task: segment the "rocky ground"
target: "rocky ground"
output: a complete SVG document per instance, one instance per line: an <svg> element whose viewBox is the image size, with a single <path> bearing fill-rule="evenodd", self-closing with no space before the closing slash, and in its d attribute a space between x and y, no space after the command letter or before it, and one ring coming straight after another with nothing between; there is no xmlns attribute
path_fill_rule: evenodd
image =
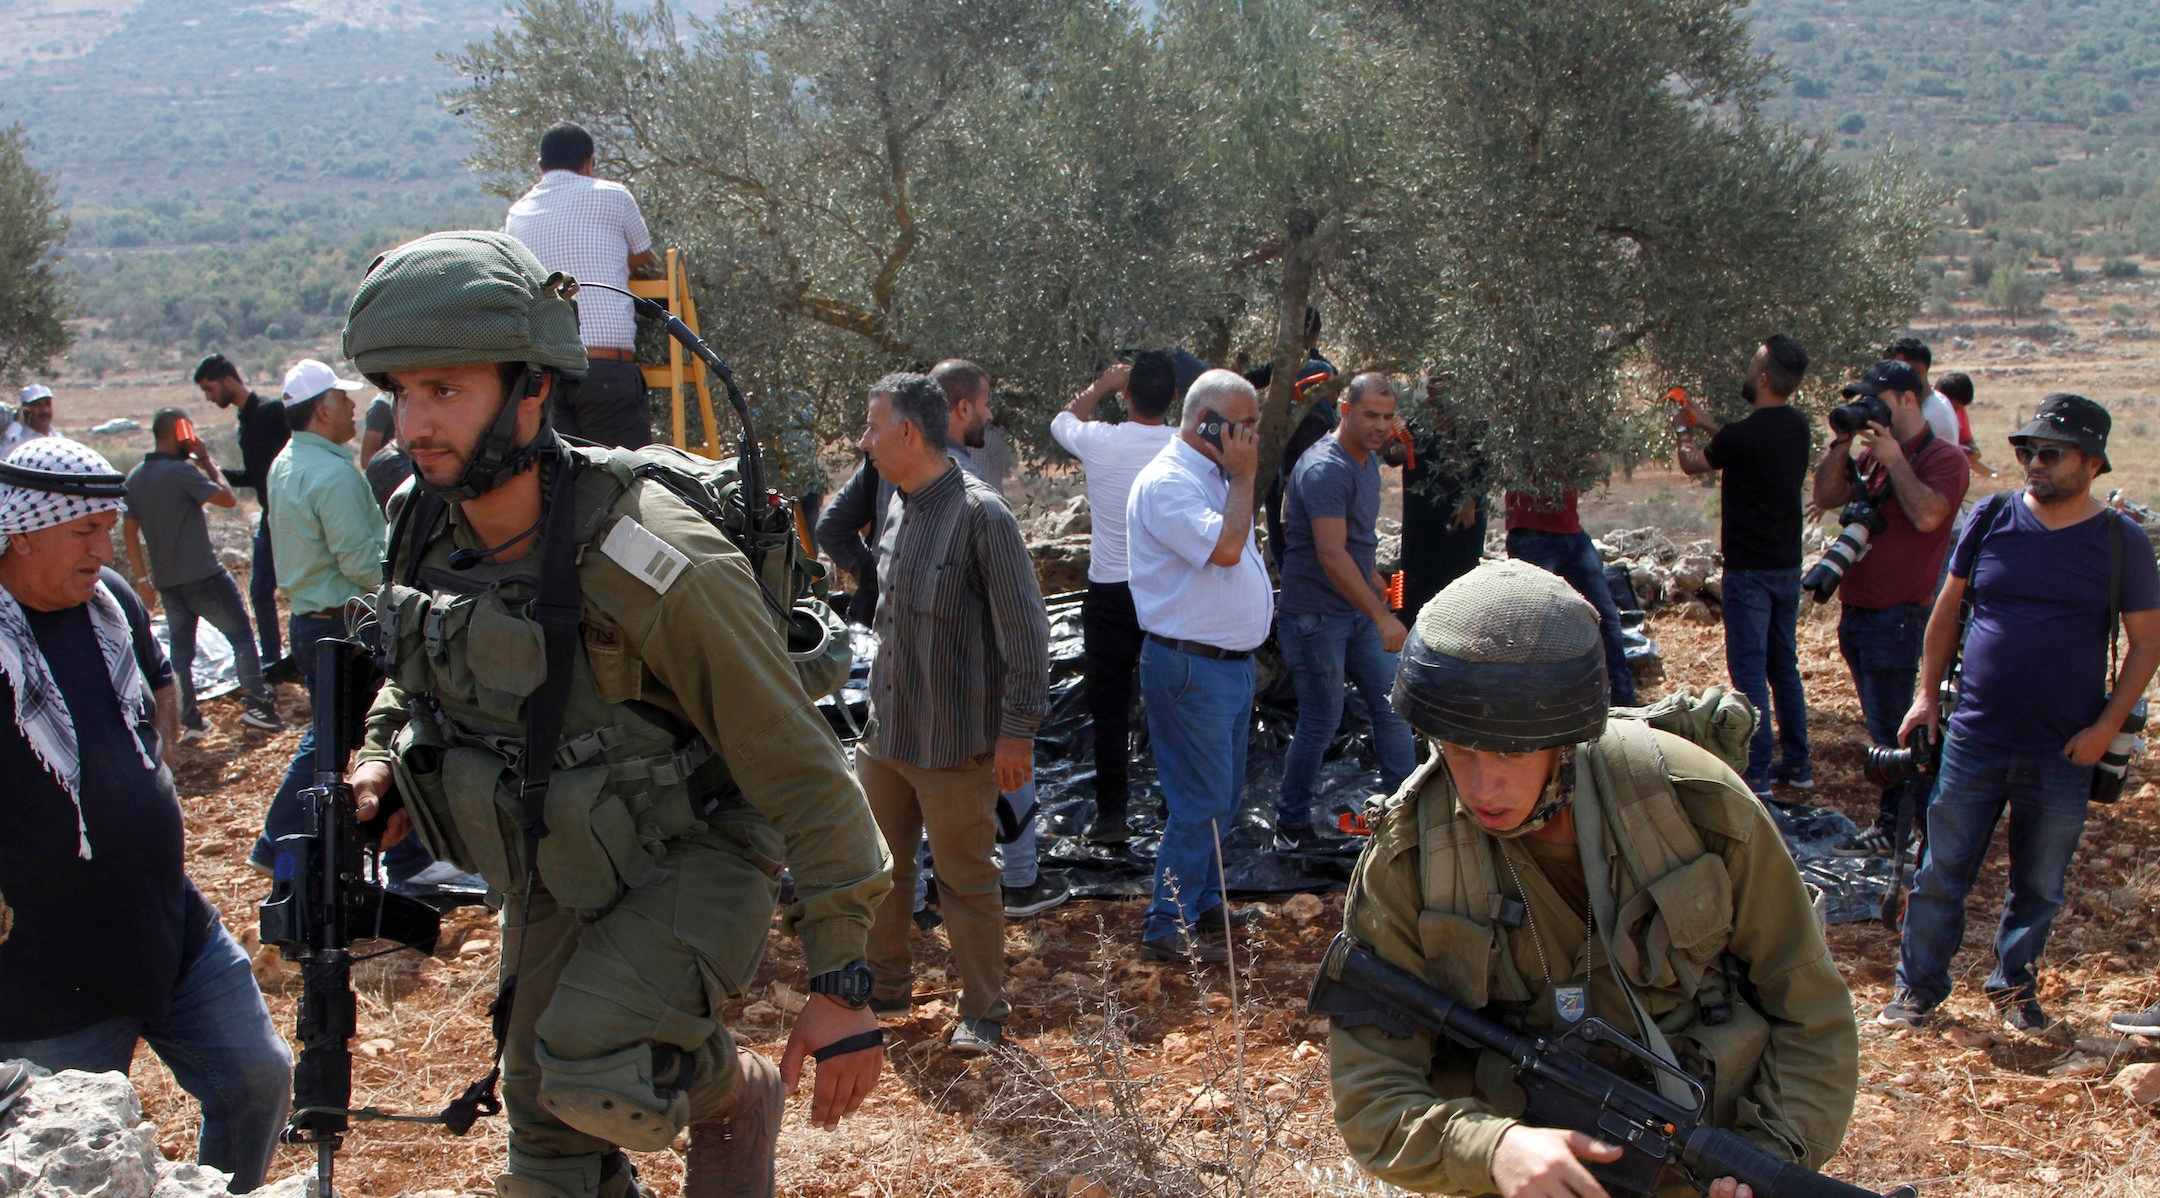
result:
<svg viewBox="0 0 2160 1198"><path fill-rule="evenodd" d="M915 1017L890 1026L889 1075L865 1109L835 1134L809 1128L801 1103L791 1105L781 1163L783 1192L841 1198L899 1195L1041 1195L1211 1192L1280 1195L1356 1193L1328 1113L1324 1025L1301 1011L1309 972L1340 921L1338 895L1270 898L1233 975L1191 975L1136 960L1139 903L1078 902L1009 928L1015 1004L1010 1058L965 1064L938 1043L952 1010L941 938L923 940ZM2118 807L2095 808L2048 957L2042 998L2068 1021L2061 1037L2020 1039L1994 1025L1979 994L2002 883L2000 845L1976 896L1950 1024L1937 1033L1885 1035L1865 1024L1859 1111L1833 1174L1876 1187L1912 1179L1929 1195L2150 1194L2160 1185L2160 1124L2116 1086L2127 1066L2160 1061L2160 1050L2107 1035L2107 1011L2159 1001L2160 783L2144 765ZM485 1069L498 933L483 911L453 915L435 956L401 953L363 967L354 1102L403 1111L434 1110ZM262 810L298 738L245 730L228 698L210 704L219 732L183 750L179 770L194 876L236 931L250 939L263 884L243 863ZM350 1194L484 1190L503 1153L499 1120L460 1140L431 1129L371 1124L355 1133L339 1165ZM1874 801L1861 782L1858 711L1826 621L1802 628L1822 801L1863 818ZM777 939L762 972L731 1014L744 1042L778 1057L803 978L797 946ZM1896 940L1878 925L1832 929L1859 1016L1870 1017L1888 994ZM1667 684L1712 682L1723 672L1718 627L1661 614L1650 631L1665 649ZM191 1155L195 1109L146 1050L134 1074L167 1157ZM280 1027L292 1026L296 973L264 953L257 970ZM680 1156L665 1151L640 1158L642 1173L669 1193L679 1184ZM284 1148L273 1177L305 1168L301 1152Z"/></svg>

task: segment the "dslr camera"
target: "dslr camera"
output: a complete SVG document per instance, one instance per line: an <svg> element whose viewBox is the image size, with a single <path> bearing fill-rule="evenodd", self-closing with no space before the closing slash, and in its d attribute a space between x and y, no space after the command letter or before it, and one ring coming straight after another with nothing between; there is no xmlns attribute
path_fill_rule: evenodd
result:
<svg viewBox="0 0 2160 1198"><path fill-rule="evenodd" d="M1867 749L1863 769L1864 776L1870 784L1886 788L1910 778L1935 772L1941 746L1927 723L1921 723L1913 728L1902 747L1872 745Z"/></svg>
<svg viewBox="0 0 2160 1198"><path fill-rule="evenodd" d="M1858 395L1848 403L1832 408L1828 414L1828 423L1839 436L1850 436L1868 429L1870 425L1891 426L1892 414L1886 402L1875 395Z"/></svg>
<svg viewBox="0 0 2160 1198"><path fill-rule="evenodd" d="M1880 504L1881 496L1867 493L1859 477L1858 468L1847 462L1854 475L1854 497L1841 512L1839 518L1842 528L1840 535L1802 579L1801 588L1812 595L1818 603L1827 602L1835 592L1848 568L1867 552L1871 537L1886 528L1887 518ZM1862 401L1880 406L1880 401L1869 397ZM1858 403L1846 407L1863 406Z"/></svg>

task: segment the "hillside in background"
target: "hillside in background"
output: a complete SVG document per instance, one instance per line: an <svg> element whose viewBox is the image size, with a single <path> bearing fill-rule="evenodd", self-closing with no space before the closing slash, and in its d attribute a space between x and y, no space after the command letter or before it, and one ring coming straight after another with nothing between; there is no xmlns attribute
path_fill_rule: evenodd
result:
<svg viewBox="0 0 2160 1198"><path fill-rule="evenodd" d="M80 337L64 374L73 379L172 378L204 348L220 347L261 376L299 353L331 350L353 282L373 254L418 231L499 222L502 205L464 165L471 133L439 98L456 81L437 57L483 35L506 15L499 0L290 0L228 4L202 0L0 0L0 123L21 122L32 134L37 162L54 173L74 223L67 260L79 283ZM1990 276L2001 266L2133 270L2132 256L2160 253L2160 8L2144 0L1761 0L1747 9L1760 47L1787 72L1769 113L1825 135L1833 155L1859 161L1889 143L1908 151L1954 196L1931 308L1986 297ZM678 10L713 12L726 0L699 0Z"/></svg>
<svg viewBox="0 0 2160 1198"><path fill-rule="evenodd" d="M1761 0L1749 8L1757 44L1791 74L1769 113L1830 137L1833 154L1857 159L1889 143L1904 148L1955 197L1954 212L1976 236L1974 246L2006 263L2032 254L2103 260L2160 250L2160 6L2139 0Z"/></svg>

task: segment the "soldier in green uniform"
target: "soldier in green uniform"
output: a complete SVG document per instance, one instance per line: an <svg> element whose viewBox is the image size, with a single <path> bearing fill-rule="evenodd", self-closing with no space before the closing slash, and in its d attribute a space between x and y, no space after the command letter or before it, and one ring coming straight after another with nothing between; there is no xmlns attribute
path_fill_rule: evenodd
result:
<svg viewBox="0 0 2160 1198"><path fill-rule="evenodd" d="M562 443L546 417L586 367L568 281L548 274L522 244L500 233L456 232L421 237L376 260L353 300L344 351L396 403L399 437L415 464L414 487L400 494L386 576L373 613L388 671L351 778L363 819L394 786L405 806L392 817L391 837L415 827L436 856L482 874L502 904L508 1019L502 1059L509 1144L502 1198L610 1198L637 1192L623 1149L657 1151L690 1127L686 1195L769 1195L780 1108L810 1053L818 1056L811 1120L829 1128L864 1100L883 1064L863 956L876 906L889 887L890 858L838 742L816 710L742 552L688 503L634 468L656 455ZM755 976L785 865L795 886L784 925L802 939L813 995L798 1016L780 1069L734 1045L718 1016ZM555 743L536 774L528 743Z"/></svg>
<svg viewBox="0 0 2160 1198"><path fill-rule="evenodd" d="M1440 750L1393 798L1354 874L1345 903L1345 929L1388 961L1529 1035L1557 1035L1590 1015L1606 1020L1704 1083L1710 1124L1732 1130L1774 1155L1816 1168L1837 1150L1851 1115L1857 1076L1857 1036L1850 997L1831 959L1808 893L1769 815L1723 760L1688 740L1632 719L1607 719L1607 680L1596 612L1559 578L1521 562L1488 563L1443 590L1420 611L1399 670L1393 705ZM1418 1193L1591 1198L1604 1192L1582 1163L1615 1160L1620 1152L1584 1134L1520 1123L1524 1099L1501 1061L1423 1032L1401 1040L1336 1022L1329 1037L1336 1120L1352 1155L1375 1176ZM1713 1181L1713 1198L1746 1198L1746 1188L1727 1178ZM1660 1194L1693 1192L1670 1172Z"/></svg>

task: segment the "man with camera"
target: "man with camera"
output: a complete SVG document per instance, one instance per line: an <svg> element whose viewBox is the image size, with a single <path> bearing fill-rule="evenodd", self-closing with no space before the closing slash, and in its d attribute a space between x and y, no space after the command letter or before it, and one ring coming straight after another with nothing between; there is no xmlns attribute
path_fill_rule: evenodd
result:
<svg viewBox="0 0 2160 1198"><path fill-rule="evenodd" d="M1801 572L1803 510L1799 494L1811 446L1806 417L1789 404L1809 363L1804 348L1787 336L1774 335L1762 341L1741 387L1753 410L1746 419L1721 427L1688 403L1677 431L1679 465L1691 477L1722 469L1720 543L1724 564L1721 592L1728 671L1734 685L1746 694L1760 715L1750 747L1745 778L1756 795L1767 802L1773 782L1803 789L1813 786L1809 754L1805 690L1799 668L1796 635ZM1692 435L1698 427L1711 437L1707 447L1696 449ZM1770 714L1774 698L1778 736L1773 738Z"/></svg>
<svg viewBox="0 0 2160 1198"><path fill-rule="evenodd" d="M1974 510L1928 624L1921 687L1898 733L1940 735L1944 715L1937 688L1961 653L1963 660L1928 817L1928 848L1904 922L1896 992L1877 1019L1886 1025L1922 1028L1951 989L1950 963L1964 935L1965 901L2006 807L2011 821L2007 893L1996 939L1997 967L1984 986L2008 1027L2020 1032L2042 1032L2051 1026L2036 997L2035 965L2063 899L2065 872L2083 831L2089 797L2111 802L2119 792L2121 773L2097 774L2095 767L2123 733L2160 661L2160 574L2144 529L2089 494L2094 478L2110 469L2105 445L2111 421L2101 404L2059 392L2041 401L2033 421L2010 439L2028 484L2023 492L1997 496ZM2118 619L2128 642L2114 676Z"/></svg>
<svg viewBox="0 0 2160 1198"><path fill-rule="evenodd" d="M1828 414L1833 440L1813 476L1813 501L1820 509L1844 508L1840 519L1860 547L1846 560L1839 551L1853 542L1844 538L1801 583L1820 600L1841 589L1840 648L1853 677L1869 734L1876 745L1895 744L1898 721L1911 701L1927 613L1952 530L1952 519L1969 483L1965 456L1955 443L1935 435L1921 409L1927 384L1907 363L1883 359L1843 390L1850 401ZM1844 855L1892 855L1899 795L1907 788L1900 782L1882 788L1876 824L1837 847ZM1916 790L1914 800L1924 806L1925 795Z"/></svg>

